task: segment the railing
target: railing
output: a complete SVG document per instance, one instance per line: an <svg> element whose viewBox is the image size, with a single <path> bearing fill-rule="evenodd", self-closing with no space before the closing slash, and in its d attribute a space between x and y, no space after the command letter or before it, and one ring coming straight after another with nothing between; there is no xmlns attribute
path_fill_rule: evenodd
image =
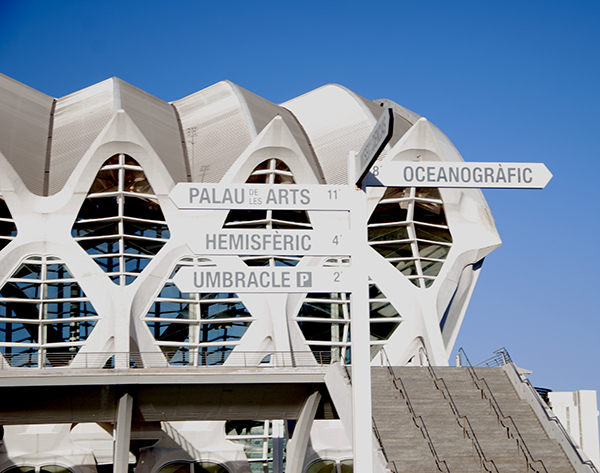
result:
<svg viewBox="0 0 600 473"><path fill-rule="evenodd" d="M426 353L425 353L428 370L433 380L434 384L448 402L458 424L463 430L463 435L471 440L474 448L479 458L482 468L486 471L492 473L499 473L494 461L492 460L488 460L480 444L468 418L460 414L445 382L442 378L438 378L432 366Z"/></svg>
<svg viewBox="0 0 600 473"><path fill-rule="evenodd" d="M422 416L416 414L401 378L396 377L388 357L383 348L381 350L385 359L388 371L390 373L394 387L399 391L405 401L414 423L419 430L426 441L436 463L438 470L442 472L449 473L449 469L445 461L440 459L430 436ZM397 382L401 383L399 387Z"/></svg>
<svg viewBox="0 0 600 473"><path fill-rule="evenodd" d="M317 352L265 351L248 352L235 350L204 352L200 350L174 350L163 352L159 351L153 352L69 352L0 354L0 371L5 371L17 369L121 369L182 368L199 369L224 367L229 368L286 368L327 366L335 360L330 351Z"/></svg>
<svg viewBox="0 0 600 473"><path fill-rule="evenodd" d="M478 377L466 354L462 348L459 348L459 356L464 359L467 363L466 367L475 385L481 392L482 398L488 400L497 417L499 424L506 429L508 438L513 438L516 442L518 447L523 454L527 465L527 469L539 473L548 472L542 460L534 460L529 450L512 417L504 415L497 401L485 379ZM542 470L537 469L534 465L538 465Z"/></svg>
<svg viewBox="0 0 600 473"><path fill-rule="evenodd" d="M593 473L600 473L591 460L584 460L580 453L579 446L574 443L570 435L566 430L560 421L553 413L546 403L541 398L537 391L526 378L522 377L518 372L514 363L511 362L509 364L523 384L525 384L532 394L534 399L537 401L545 414L548 421L554 423L557 428L569 443L574 451L575 451L578 458L581 463L588 466Z"/></svg>
<svg viewBox="0 0 600 473"><path fill-rule="evenodd" d="M512 359L506 349L504 347L494 351L494 356L475 365L475 367L498 367L512 363ZM461 352L461 348L458 353L464 353L464 351Z"/></svg>

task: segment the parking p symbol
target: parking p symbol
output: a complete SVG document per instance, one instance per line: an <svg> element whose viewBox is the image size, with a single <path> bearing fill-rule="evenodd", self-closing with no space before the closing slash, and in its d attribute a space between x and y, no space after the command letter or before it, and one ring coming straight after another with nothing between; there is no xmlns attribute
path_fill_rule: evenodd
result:
<svg viewBox="0 0 600 473"><path fill-rule="evenodd" d="M298 272L297 275L297 287L304 288L311 288L312 286L312 273L310 272Z"/></svg>

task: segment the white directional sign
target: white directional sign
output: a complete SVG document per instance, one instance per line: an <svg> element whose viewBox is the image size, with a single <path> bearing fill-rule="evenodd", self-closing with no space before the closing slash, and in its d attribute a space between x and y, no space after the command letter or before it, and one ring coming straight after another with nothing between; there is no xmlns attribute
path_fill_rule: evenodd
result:
<svg viewBox="0 0 600 473"><path fill-rule="evenodd" d="M324 292L350 292L352 288L350 267L305 267L301 268L287 267L236 267L231 269L216 267L182 267L173 279L178 288L185 293L211 293L218 292L241 293L289 293Z"/></svg>
<svg viewBox="0 0 600 473"><path fill-rule="evenodd" d="M322 185L293 185L279 184L275 185L261 184L229 184L178 183L169 195L178 208L183 209L280 209L307 210L350 210L351 190L348 186Z"/></svg>
<svg viewBox="0 0 600 473"><path fill-rule="evenodd" d="M544 188L553 176L543 163L520 163L452 162L414 162L392 161L377 164L373 166L364 181L364 185L371 186L402 187L440 187L469 188Z"/></svg>
<svg viewBox="0 0 600 473"><path fill-rule="evenodd" d="M267 255L349 255L351 251L350 234L337 230L268 230L256 229L248 230L219 230L212 232L206 232L194 235L194 239L189 244L194 253L199 255L208 254Z"/></svg>
<svg viewBox="0 0 600 473"><path fill-rule="evenodd" d="M380 117L378 121L360 151L355 157L355 168L356 184L358 185L366 175L370 168L391 138L393 133L393 111L389 107Z"/></svg>

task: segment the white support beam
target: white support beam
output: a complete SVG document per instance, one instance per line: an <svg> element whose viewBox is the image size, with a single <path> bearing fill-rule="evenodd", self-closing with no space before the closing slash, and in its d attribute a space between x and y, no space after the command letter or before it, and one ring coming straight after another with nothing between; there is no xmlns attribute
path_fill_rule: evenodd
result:
<svg viewBox="0 0 600 473"><path fill-rule="evenodd" d="M312 425L321 397L320 392L315 392L306 399L295 427L293 437L288 443L286 465L286 473L302 473L304 460L306 453Z"/></svg>
<svg viewBox="0 0 600 473"><path fill-rule="evenodd" d="M132 416L133 399L129 394L125 394L118 400L117 415L115 425L113 459L113 473L128 473L129 456L131 432Z"/></svg>

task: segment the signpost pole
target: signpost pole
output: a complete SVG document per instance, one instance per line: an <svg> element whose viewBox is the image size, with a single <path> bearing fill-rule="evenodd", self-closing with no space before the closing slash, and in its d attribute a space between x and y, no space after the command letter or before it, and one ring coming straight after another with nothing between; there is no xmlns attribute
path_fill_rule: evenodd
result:
<svg viewBox="0 0 600 473"><path fill-rule="evenodd" d="M351 299L351 344L353 432L354 471L361 472L372 471L373 463L371 391L370 352L369 301L368 266L366 260L365 245L367 240L366 217L366 194L358 188L354 192L354 204L350 214L350 226L353 240L352 263L353 288Z"/></svg>

